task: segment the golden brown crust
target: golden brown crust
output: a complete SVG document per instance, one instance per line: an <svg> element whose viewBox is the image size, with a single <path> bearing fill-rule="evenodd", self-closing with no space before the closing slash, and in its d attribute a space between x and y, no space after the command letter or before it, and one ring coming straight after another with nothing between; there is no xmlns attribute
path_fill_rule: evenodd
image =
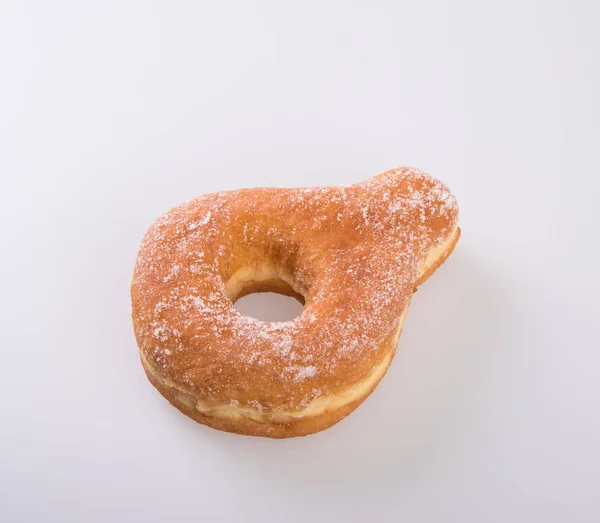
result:
<svg viewBox="0 0 600 523"><path fill-rule="evenodd" d="M289 437L309 434L333 425L357 407L378 384L394 354L400 325L414 289L444 261L458 240L458 209L453 196L442 184L417 170L404 168L388 172L357 186L307 189L255 189L207 195L177 207L153 224L142 244L132 283L133 322L144 367L152 384L181 411L203 424L231 432L272 437ZM269 323L242 316L232 303L243 294L270 289L305 300L304 312L292 322Z"/></svg>
<svg viewBox="0 0 600 523"><path fill-rule="evenodd" d="M332 411L327 411L319 416L309 416L287 423L275 423L261 422L245 416L240 416L233 420L227 417L217 417L204 414L188 402L182 401L181 394L177 389L168 386L159 380L155 376L142 361L144 369L149 380L160 393L175 407L184 414L198 422L216 429L237 434L266 437L278 439L305 436L328 428L340 421L354 410L368 397L378 384L381 378L374 382L364 394L347 404ZM395 352L397 343L389 344L388 350Z"/></svg>

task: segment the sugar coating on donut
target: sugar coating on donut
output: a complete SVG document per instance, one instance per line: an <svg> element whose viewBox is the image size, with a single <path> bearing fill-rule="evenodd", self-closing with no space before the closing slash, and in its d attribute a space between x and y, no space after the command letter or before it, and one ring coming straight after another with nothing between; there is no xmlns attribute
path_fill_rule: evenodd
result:
<svg viewBox="0 0 600 523"><path fill-rule="evenodd" d="M301 410L322 396L336 395L365 379L386 356L379 348L397 332L398 321L407 307L426 254L433 247L447 240L458 225L458 206L452 194L443 184L414 168L402 168L386 172L363 183L349 186L290 189L261 188L208 194L179 205L157 220L144 237L136 264L131 290L135 333L141 353L165 378L211 405L234 405L269 412ZM290 322L265 322L239 313L229 293L246 283L271 278L283 280L306 299L303 314Z"/></svg>

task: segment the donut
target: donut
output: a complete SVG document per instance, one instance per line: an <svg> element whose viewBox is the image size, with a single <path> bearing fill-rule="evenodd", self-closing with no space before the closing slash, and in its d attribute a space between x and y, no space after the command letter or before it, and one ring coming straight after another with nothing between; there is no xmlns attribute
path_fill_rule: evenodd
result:
<svg viewBox="0 0 600 523"><path fill-rule="evenodd" d="M352 412L374 390L392 361L412 294L451 253L460 235L457 201L445 185L415 168L396 168L355 185L305 188L256 188L205 194L173 208L152 225L142 240L131 283L132 319L141 361L149 382L176 408L199 423L228 432L274 438L304 436L328 428ZM289 322L265 322L240 313L234 304L241 296L257 292L274 292L295 297L303 304L303 313Z"/></svg>

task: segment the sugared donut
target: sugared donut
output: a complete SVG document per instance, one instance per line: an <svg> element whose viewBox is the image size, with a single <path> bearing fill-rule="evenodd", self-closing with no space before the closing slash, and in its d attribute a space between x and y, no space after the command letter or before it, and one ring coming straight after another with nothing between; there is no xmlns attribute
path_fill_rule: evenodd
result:
<svg viewBox="0 0 600 523"><path fill-rule="evenodd" d="M133 323L142 363L150 382L178 409L195 420L213 428L243 434L280 438L306 435L328 428L354 410L372 392L392 361L411 294L451 253L459 237L457 202L445 185L414 168L399 168L352 186L291 189L263 188L206 194L174 208L156 221L144 237L136 263L131 289ZM233 303L248 292L272 291L295 296L305 304L301 315L289 322L266 322L241 314Z"/></svg>

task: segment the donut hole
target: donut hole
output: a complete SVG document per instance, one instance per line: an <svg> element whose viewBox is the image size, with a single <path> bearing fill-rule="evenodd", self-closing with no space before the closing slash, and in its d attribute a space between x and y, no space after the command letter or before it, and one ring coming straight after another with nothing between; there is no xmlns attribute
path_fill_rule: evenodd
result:
<svg viewBox="0 0 600 523"><path fill-rule="evenodd" d="M225 285L226 293L241 313L263 321L278 322L290 321L302 314L305 298L300 289L294 288L290 282L294 281L270 263L256 266L246 266L235 272L227 281Z"/></svg>
<svg viewBox="0 0 600 523"><path fill-rule="evenodd" d="M270 280L244 282L243 288L234 300L236 307L241 313L263 321L274 322L282 322L291 321L302 314L305 301L303 296L295 291L289 284L280 279L268 279Z"/></svg>

